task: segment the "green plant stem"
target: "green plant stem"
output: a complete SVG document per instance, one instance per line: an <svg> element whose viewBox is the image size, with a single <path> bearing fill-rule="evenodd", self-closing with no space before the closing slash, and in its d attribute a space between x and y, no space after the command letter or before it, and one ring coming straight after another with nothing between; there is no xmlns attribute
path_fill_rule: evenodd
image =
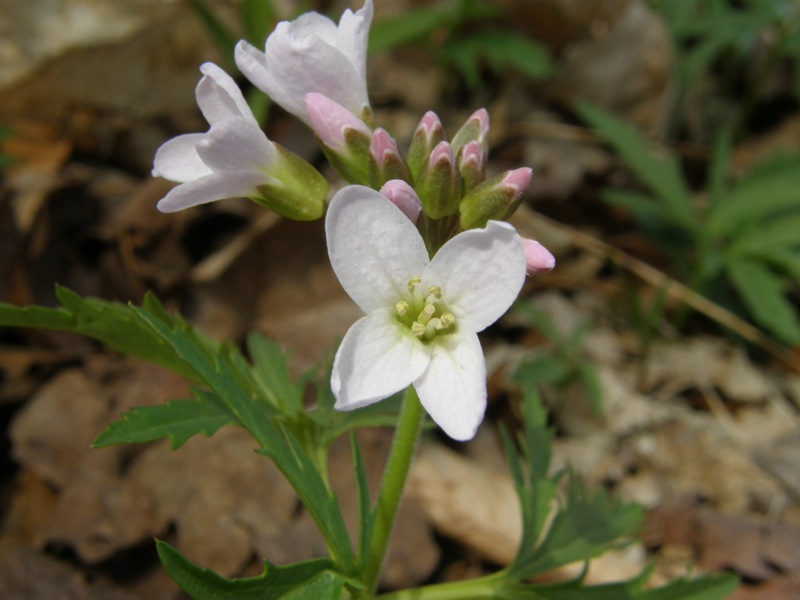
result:
<svg viewBox="0 0 800 600"><path fill-rule="evenodd" d="M376 514L374 526L368 549L361 549L368 552L361 579L365 587L366 597L372 597L376 588L387 547L410 467L422 427L424 412L416 392L410 385L406 392L391 451L386 466L376 503Z"/></svg>
<svg viewBox="0 0 800 600"><path fill-rule="evenodd" d="M468 580L432 585L414 589L396 591L378 596L379 600L484 600L488 598L499 597L498 593L503 587L507 577L507 571L503 570L496 573L482 577Z"/></svg>

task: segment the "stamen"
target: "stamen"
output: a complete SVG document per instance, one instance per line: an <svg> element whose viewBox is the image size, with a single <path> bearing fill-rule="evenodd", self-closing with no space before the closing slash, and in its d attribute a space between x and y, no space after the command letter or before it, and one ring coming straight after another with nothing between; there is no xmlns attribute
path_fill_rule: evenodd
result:
<svg viewBox="0 0 800 600"><path fill-rule="evenodd" d="M417 337L421 339L424 335L426 331L426 326L416 321L412 323L411 328L412 333Z"/></svg>
<svg viewBox="0 0 800 600"><path fill-rule="evenodd" d="M410 294L414 294L415 289L417 285L421 282L421 278L417 276L415 276L410 279L407 285Z"/></svg>
<svg viewBox="0 0 800 600"><path fill-rule="evenodd" d="M435 313L436 309L434 305L430 304L426 304L418 316L416 320L420 323L424 325L431 319Z"/></svg>
<svg viewBox="0 0 800 600"><path fill-rule="evenodd" d="M396 305L396 309L399 316L405 316L409 309L409 302L402 300L404 301L398 301Z"/></svg>
<svg viewBox="0 0 800 600"><path fill-rule="evenodd" d="M441 320L438 318L432 318L428 323L425 329L425 339L430 340L434 338L441 325Z"/></svg>
<svg viewBox="0 0 800 600"><path fill-rule="evenodd" d="M433 296L438 300L440 300L442 295L440 286L434 285L433 285L428 288L427 292L428 294Z"/></svg>
<svg viewBox="0 0 800 600"><path fill-rule="evenodd" d="M436 328L438 332L449 328L455 324L456 319L452 313L447 312L443 313L439 319L439 323Z"/></svg>

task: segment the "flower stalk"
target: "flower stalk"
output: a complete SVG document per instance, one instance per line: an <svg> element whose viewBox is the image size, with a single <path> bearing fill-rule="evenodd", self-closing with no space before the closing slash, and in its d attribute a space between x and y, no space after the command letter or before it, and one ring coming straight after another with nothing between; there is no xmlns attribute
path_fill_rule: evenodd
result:
<svg viewBox="0 0 800 600"><path fill-rule="evenodd" d="M376 517L368 549L363 549L368 553L361 579L365 587L363 598L372 598L377 587L382 566L410 467L419 439L425 413L418 396L413 386L409 386L406 391L391 450L386 465L376 503Z"/></svg>

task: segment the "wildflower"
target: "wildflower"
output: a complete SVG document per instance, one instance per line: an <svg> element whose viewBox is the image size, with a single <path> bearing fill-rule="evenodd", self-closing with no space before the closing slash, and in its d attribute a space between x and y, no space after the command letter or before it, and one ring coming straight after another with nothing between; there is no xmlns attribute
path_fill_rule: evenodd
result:
<svg viewBox="0 0 800 600"><path fill-rule="evenodd" d="M331 264L346 292L366 315L353 324L345 336L335 358L331 381L337 409L349 410L372 404L413 384L426 411L449 436L460 441L473 437L484 415L486 403L486 366L477 334L500 317L515 299L525 278L526 262L521 239L509 224L490 220L485 229L468 230L451 239L430 260L423 240L413 223L393 204L373 189L350 185L334 195L325 221Z"/></svg>
<svg viewBox="0 0 800 600"><path fill-rule="evenodd" d="M152 175L182 183L170 191L157 205L161 212L173 212L193 206L231 197L246 197L286 217L298 220L316 219L322 215L328 183L311 165L269 140L261 129L233 79L214 63L204 63L200 69L203 75L196 89L197 102L210 127L208 132L182 135L167 141L157 150Z"/></svg>
<svg viewBox="0 0 800 600"><path fill-rule="evenodd" d="M235 63L248 79L288 112L310 125L304 99L307 93L318 92L341 105L360 118L367 119L370 113L366 81L366 58L369 29L373 14L373 0L366 0L364 6L355 13L346 10L340 20L338 27L328 18L315 12L305 13L292 22L282 21L267 39L263 53L242 39L235 48Z"/></svg>

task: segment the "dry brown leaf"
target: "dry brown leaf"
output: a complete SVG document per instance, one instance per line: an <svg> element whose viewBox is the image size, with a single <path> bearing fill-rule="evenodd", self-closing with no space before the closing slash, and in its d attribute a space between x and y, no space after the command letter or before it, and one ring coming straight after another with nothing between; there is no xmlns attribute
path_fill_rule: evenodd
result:
<svg viewBox="0 0 800 600"><path fill-rule="evenodd" d="M417 501L436 529L466 545L487 559L500 564L510 564L516 552L522 531L521 516L513 481L508 473L489 469L437 444L427 443L421 446L410 473L406 493L408 497Z"/></svg>

